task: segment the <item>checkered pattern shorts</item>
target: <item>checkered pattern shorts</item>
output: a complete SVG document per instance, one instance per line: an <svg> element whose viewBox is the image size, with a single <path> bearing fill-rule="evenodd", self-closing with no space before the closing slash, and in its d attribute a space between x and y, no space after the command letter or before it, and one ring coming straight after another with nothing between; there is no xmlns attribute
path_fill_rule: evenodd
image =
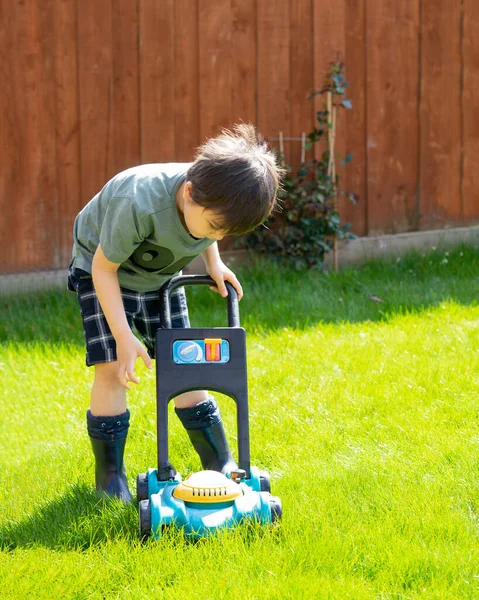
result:
<svg viewBox="0 0 479 600"><path fill-rule="evenodd" d="M86 360L87 366L102 363L111 362L117 360L116 343L101 307L93 285L91 274L79 269L74 269L69 271L68 284L68 289L76 291L80 308L87 349ZM149 292L138 292L126 289L120 288L126 316L130 327L138 333L146 347L151 358L155 358L155 334L160 322L159 315L159 296L157 291ZM185 328L190 327L188 312L184 288L179 288L171 294L171 315L173 328Z"/></svg>

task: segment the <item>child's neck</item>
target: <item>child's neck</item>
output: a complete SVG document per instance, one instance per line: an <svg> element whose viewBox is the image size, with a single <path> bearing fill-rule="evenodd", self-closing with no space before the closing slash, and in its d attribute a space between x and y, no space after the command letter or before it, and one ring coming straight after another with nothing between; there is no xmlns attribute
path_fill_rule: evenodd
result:
<svg viewBox="0 0 479 600"><path fill-rule="evenodd" d="M184 192L185 182L183 182L176 192L176 197L175 199L178 215L184 227L188 232L184 218L184 208L183 210L184 202Z"/></svg>
<svg viewBox="0 0 479 600"><path fill-rule="evenodd" d="M185 200L184 195L185 182L183 182L177 191L176 196L176 206L179 218L184 228L190 236L194 239L199 239L192 236L186 224L184 216L184 204Z"/></svg>

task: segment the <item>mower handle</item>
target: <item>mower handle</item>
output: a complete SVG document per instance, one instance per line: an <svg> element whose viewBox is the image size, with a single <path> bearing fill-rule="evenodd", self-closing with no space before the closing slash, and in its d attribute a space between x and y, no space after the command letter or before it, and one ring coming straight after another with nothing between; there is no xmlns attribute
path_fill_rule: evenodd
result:
<svg viewBox="0 0 479 600"><path fill-rule="evenodd" d="M159 291L160 309L160 327L164 329L172 329L170 299L172 292L179 287L186 285L216 285L214 279L207 275L183 275L174 277L162 286ZM239 304L236 290L231 283L225 282L228 292L227 300L228 304L228 327L240 327Z"/></svg>

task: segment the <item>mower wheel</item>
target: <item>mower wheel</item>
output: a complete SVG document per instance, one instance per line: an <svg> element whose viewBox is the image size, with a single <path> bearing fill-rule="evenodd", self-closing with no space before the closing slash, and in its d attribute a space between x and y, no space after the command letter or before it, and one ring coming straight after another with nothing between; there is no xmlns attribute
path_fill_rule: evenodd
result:
<svg viewBox="0 0 479 600"><path fill-rule="evenodd" d="M263 492L271 492L271 485L269 473L265 471L260 471L259 473L260 485L260 491Z"/></svg>
<svg viewBox="0 0 479 600"><path fill-rule="evenodd" d="M149 500L141 500L139 504L139 533L140 539L144 540L150 537L151 533L151 508Z"/></svg>
<svg viewBox="0 0 479 600"><path fill-rule="evenodd" d="M273 522L280 521L282 518L282 505L281 500L277 497L273 496L272 495L270 499L271 517L271 521Z"/></svg>
<svg viewBox="0 0 479 600"><path fill-rule="evenodd" d="M148 489L148 477L147 473L140 473L137 477L136 481L137 497L137 501L145 500L149 498Z"/></svg>

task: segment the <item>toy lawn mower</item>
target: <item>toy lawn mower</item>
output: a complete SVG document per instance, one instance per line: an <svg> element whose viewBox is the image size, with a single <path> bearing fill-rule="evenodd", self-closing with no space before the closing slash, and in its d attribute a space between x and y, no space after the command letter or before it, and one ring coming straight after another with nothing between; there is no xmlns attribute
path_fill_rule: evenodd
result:
<svg viewBox="0 0 479 600"><path fill-rule="evenodd" d="M172 525L183 528L186 535L195 538L204 537L221 528L231 528L246 520L254 520L266 525L282 517L281 500L270 493L270 479L268 473L250 465L250 457L245 330L240 327L238 300L235 288L228 282L228 328L171 328L170 296L175 289L184 285L198 284L215 285L215 281L207 275L175 277L160 289L160 326L156 334L156 363L158 468L137 476L137 496L139 503L139 532L141 538L151 537L159 539L165 526ZM239 462L237 470L225 474L207 470L191 474L183 481L181 475L175 471L168 459L168 404L171 399L185 392L206 389L230 396L236 402Z"/></svg>

